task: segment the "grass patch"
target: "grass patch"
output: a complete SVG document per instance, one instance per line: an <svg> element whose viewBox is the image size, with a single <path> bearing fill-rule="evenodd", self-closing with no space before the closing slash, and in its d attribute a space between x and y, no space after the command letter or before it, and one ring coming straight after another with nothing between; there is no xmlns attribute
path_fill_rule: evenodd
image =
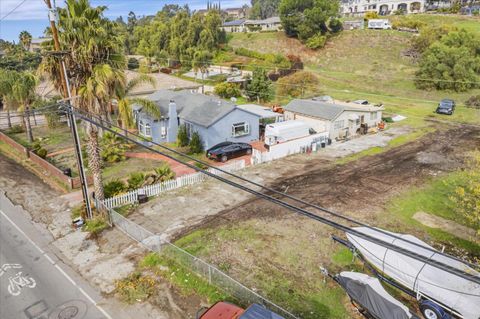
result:
<svg viewBox="0 0 480 319"><path fill-rule="evenodd" d="M119 294L121 299L128 304L132 304L136 302L141 302L147 300L155 291L157 280L152 276L143 274L137 271L131 274L126 278L122 280L116 282L116 290Z"/></svg>
<svg viewBox="0 0 480 319"><path fill-rule="evenodd" d="M95 236L98 236L101 232L109 227L108 223L107 222L103 216L97 216L85 222L84 230L90 233Z"/></svg>
<svg viewBox="0 0 480 319"><path fill-rule="evenodd" d="M396 228L400 231L405 231L413 227L418 230L425 232L435 241L450 247L455 246L465 250L474 256L480 257L480 246L472 242L457 237L440 229L432 228L425 226L413 218L414 214L421 211L454 221L460 224L467 225L467 221L461 217L455 214L454 207L447 197L454 192L456 185L462 185L465 181L466 176L465 172L459 171L443 177L433 179L421 187L416 187L401 194L389 202L387 206L388 216L383 216L390 221L393 215L396 221L391 227Z"/></svg>
<svg viewBox="0 0 480 319"><path fill-rule="evenodd" d="M133 204L129 204L119 207L115 208L115 211L121 215L125 217L126 217L132 213L134 212L137 207L138 206Z"/></svg>
<svg viewBox="0 0 480 319"><path fill-rule="evenodd" d="M353 255L351 251L347 248L345 247L341 247L336 253L332 255L332 261L335 265L343 267L352 264L353 260Z"/></svg>

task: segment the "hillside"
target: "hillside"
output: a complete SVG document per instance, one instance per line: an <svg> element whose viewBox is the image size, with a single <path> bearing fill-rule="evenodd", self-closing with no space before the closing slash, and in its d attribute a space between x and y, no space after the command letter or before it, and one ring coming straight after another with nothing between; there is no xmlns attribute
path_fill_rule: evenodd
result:
<svg viewBox="0 0 480 319"><path fill-rule="evenodd" d="M385 103L387 111L396 112L400 111L404 114L411 117L410 121L422 120L424 116L433 116L432 112L439 100L447 96L457 100L460 105L472 95L480 94L480 90L474 90L463 93L439 91L425 91L416 89L413 82L413 78L417 67L414 61L403 54L410 46L410 40L415 34L395 31L375 30L356 30L343 32L329 41L325 48L316 51L310 50L297 40L288 38L283 33L233 34L229 44L234 48L243 47L258 51L299 55L305 63L305 68L315 73L320 77L321 85L312 94L327 94L339 99L351 100L358 99L366 99L375 103ZM428 15L414 16L429 25L439 25L445 23L453 24L480 33L480 19L454 16ZM459 121L478 121L480 115L478 111L460 107L452 119ZM284 98L279 97L278 101L283 102Z"/></svg>

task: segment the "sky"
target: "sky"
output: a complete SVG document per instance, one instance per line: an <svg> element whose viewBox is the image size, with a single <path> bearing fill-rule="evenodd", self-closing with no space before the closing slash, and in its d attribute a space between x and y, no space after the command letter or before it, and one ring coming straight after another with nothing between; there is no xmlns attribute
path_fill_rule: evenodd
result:
<svg viewBox="0 0 480 319"><path fill-rule="evenodd" d="M48 22L47 9L44 0L0 0L0 39L18 42L18 36L21 31L25 30L31 33L33 37L38 37L42 35L44 30L50 22ZM142 15L150 15L154 14L158 11L166 4L177 4L181 5L188 4L191 9L201 9L206 8L207 0L181 0L177 1L173 0L91 0L92 6L104 5L108 7L106 14L107 18L115 18L119 16L126 17L130 11L134 11L137 16ZM221 5L223 8L234 7L238 7L250 2L249 0L221 0ZM57 5L61 7L65 1L57 0ZM20 4L22 5L11 13L9 12Z"/></svg>

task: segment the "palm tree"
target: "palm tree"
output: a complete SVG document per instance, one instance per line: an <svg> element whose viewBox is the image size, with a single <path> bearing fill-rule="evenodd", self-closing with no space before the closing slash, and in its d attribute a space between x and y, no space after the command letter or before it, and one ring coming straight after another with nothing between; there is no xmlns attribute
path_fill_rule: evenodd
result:
<svg viewBox="0 0 480 319"><path fill-rule="evenodd" d="M20 75L13 84L12 89L13 93L13 97L18 104L18 111L24 114L23 118L29 143L33 143L33 134L31 125L30 120L30 106L33 101L35 97L35 88L37 84L37 79L32 73L26 72Z"/></svg>
<svg viewBox="0 0 480 319"><path fill-rule="evenodd" d="M117 101L117 105L120 125L125 130L129 128L133 128L135 123L133 116L132 107L135 103L141 106L143 111L158 119L161 115L159 110L156 104L150 100L142 98L132 98L128 96L133 90L143 83L148 83L155 87L156 83L155 79L145 74L142 74L127 82L123 81L122 79L114 84L114 96Z"/></svg>
<svg viewBox="0 0 480 319"><path fill-rule="evenodd" d="M31 41L32 39L32 35L28 32L26 31L22 31L19 35L19 40L24 49L27 50L30 48Z"/></svg>
<svg viewBox="0 0 480 319"><path fill-rule="evenodd" d="M111 91L108 85L113 77L124 72L126 61L123 51L123 42L119 34L115 34L114 22L110 21L103 16L106 7L91 7L88 0L67 0L65 8L59 9L59 19L58 26L61 49L70 53L64 59L73 97L78 94L81 98L74 100L74 106L97 116L105 117L108 113L108 106L111 96L109 96ZM99 150L99 130L94 124L86 124L87 138L87 149L89 168L93 178L95 195L98 200L104 200L103 183L101 172L102 162ZM42 62L42 70L49 75L50 79L54 82L57 88L61 88L61 81L57 58L46 56Z"/></svg>
<svg viewBox="0 0 480 319"><path fill-rule="evenodd" d="M7 113L7 120L8 128L12 127L10 115L10 111L17 108L16 104L16 100L14 99L13 92L13 85L18 77L19 73L15 71L6 70L0 69L0 97L3 102L3 106Z"/></svg>

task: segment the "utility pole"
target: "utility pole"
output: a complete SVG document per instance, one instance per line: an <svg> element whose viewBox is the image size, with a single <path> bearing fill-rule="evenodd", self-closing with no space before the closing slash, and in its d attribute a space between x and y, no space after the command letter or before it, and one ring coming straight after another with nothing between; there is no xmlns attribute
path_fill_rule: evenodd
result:
<svg viewBox="0 0 480 319"><path fill-rule="evenodd" d="M55 52L60 54L58 55L60 66L60 73L64 94L67 101L67 107L66 112L69 126L71 130L75 148L77 163L81 185L82 194L86 212L86 216L89 220L93 217L91 207L88 189L88 183L85 172L81 149L80 139L79 138L75 115L71 103L72 98L68 78L66 67L60 50L60 44L58 36L58 31L56 27L56 7L52 7L51 0L44 0L49 10L49 17L54 43Z"/></svg>

